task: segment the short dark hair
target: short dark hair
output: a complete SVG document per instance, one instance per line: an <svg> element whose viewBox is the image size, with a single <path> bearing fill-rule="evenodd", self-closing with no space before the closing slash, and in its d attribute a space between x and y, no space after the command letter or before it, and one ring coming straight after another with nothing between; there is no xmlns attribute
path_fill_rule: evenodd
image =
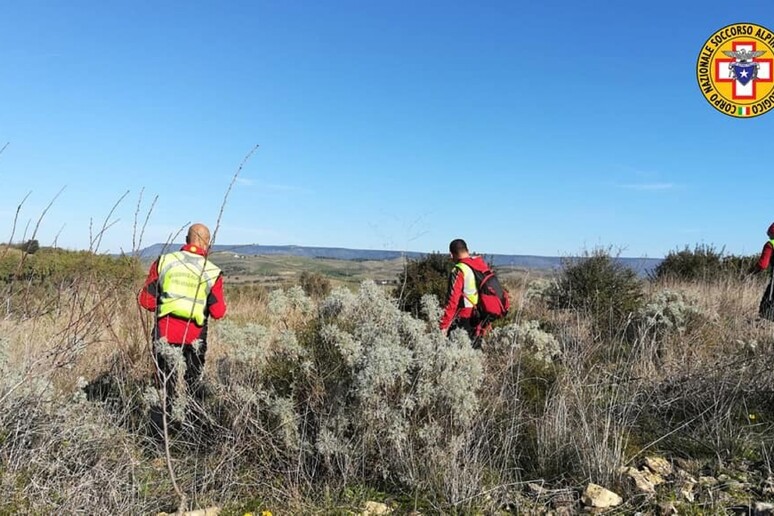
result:
<svg viewBox="0 0 774 516"><path fill-rule="evenodd" d="M456 239L451 241L449 245L449 250L452 255L457 256L464 252L468 252L468 248L466 242L462 239Z"/></svg>

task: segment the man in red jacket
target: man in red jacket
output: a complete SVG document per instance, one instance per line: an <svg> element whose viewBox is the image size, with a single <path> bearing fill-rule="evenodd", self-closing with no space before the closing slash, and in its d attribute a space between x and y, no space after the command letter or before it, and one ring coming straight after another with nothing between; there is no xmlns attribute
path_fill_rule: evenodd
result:
<svg viewBox="0 0 774 516"><path fill-rule="evenodd" d="M159 380L166 388L168 403L174 398L176 376L174 358L164 346L168 345L181 350L186 366L184 378L189 392L197 396L202 394L200 382L203 370L207 345L207 322L209 317L220 319L225 315L226 305L223 293L223 281L220 269L207 259L211 233L205 225L196 223L189 228L185 245L178 251L162 255L151 266L143 288L139 294L139 305L156 314L153 332L155 358Z"/></svg>
<svg viewBox="0 0 774 516"><path fill-rule="evenodd" d="M774 321L774 270L772 270L772 276L760 302L759 309L759 316L765 319ZM774 253L774 223L769 226L767 233L769 240L764 244L760 259L757 264L757 271L767 271L774 263L772 263L772 256Z"/></svg>
<svg viewBox="0 0 774 516"><path fill-rule="evenodd" d="M470 337L474 347L478 347L480 338L485 334L489 327L488 321L481 321L476 306L478 302L478 291L473 270L485 272L490 268L480 256L471 256L465 241L461 239L454 239L449 246L450 255L455 264L450 274L447 301L440 324L440 329L447 332L459 328L464 329Z"/></svg>

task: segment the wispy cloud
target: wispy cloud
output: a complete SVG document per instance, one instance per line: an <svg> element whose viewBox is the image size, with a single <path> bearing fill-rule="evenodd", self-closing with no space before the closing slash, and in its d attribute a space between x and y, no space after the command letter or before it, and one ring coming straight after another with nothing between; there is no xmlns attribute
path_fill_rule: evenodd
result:
<svg viewBox="0 0 774 516"><path fill-rule="evenodd" d="M255 183L254 180L248 178L238 177L237 177L235 182L239 185L248 186L254 186Z"/></svg>
<svg viewBox="0 0 774 516"><path fill-rule="evenodd" d="M641 191L657 191L670 190L675 188L675 184L667 182L654 182L652 183L642 183L622 184L617 186L620 188Z"/></svg>
<svg viewBox="0 0 774 516"><path fill-rule="evenodd" d="M629 166L617 166L618 170L614 173L619 176L618 181L615 181L615 187L617 188L635 191L648 192L668 191L670 190L681 189L683 185L677 184L671 181L660 171L637 168Z"/></svg>

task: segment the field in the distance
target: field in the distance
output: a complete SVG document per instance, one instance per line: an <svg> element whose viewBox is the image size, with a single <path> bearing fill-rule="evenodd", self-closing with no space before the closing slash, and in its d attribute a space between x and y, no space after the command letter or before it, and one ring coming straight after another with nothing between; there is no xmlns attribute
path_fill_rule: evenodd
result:
<svg viewBox="0 0 774 516"><path fill-rule="evenodd" d="M405 259L375 260L351 260L302 257L286 255L245 255L229 252L217 252L211 254L211 258L223 271L228 284L258 284L266 286L281 286L294 283L303 272L316 273L325 276L337 284L356 285L365 280L372 280L381 285L396 284L398 276L403 269L405 263ZM537 277L544 276L551 271L527 269L519 267L501 266L497 267L498 275L505 281L531 276Z"/></svg>

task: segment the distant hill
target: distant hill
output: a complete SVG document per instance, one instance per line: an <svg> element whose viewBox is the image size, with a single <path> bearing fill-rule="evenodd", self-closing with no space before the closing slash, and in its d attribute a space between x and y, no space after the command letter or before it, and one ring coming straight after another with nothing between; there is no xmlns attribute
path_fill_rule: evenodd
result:
<svg viewBox="0 0 774 516"><path fill-rule="evenodd" d="M249 244L247 245L217 245L213 246L213 252L226 252L241 255L286 255L303 257L361 261L366 260L390 260L404 257L414 259L421 257L429 253L409 251L405 252L388 250L370 250L326 247L313 247L289 245L278 246ZM529 269L548 270L559 268L564 258L559 257L520 255L486 254L487 258L491 261L494 266L505 266ZM656 267L663 260L659 258L640 258L620 257L619 261L642 276ZM178 249L180 244L167 245L163 244L155 244L144 249L139 253L142 259L150 260L154 259L162 253Z"/></svg>
<svg viewBox="0 0 774 516"><path fill-rule="evenodd" d="M340 248L311 247L288 245L279 246L250 244L248 245L216 245L212 247L212 252L228 252L241 255L285 255L316 258L324 258L346 260L389 260L402 257L417 258L423 256L428 253L373 250L367 250ZM140 253L141 258L154 258L165 252L178 249L182 244L155 244L144 249Z"/></svg>

